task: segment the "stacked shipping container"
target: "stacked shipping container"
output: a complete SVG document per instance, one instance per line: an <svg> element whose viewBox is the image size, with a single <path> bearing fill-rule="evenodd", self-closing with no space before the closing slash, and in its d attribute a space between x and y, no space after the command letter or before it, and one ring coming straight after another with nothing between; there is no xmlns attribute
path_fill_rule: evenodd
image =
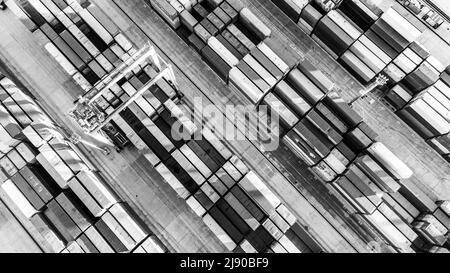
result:
<svg viewBox="0 0 450 273"><path fill-rule="evenodd" d="M187 203L204 221L230 251L241 252L303 252L320 251L321 247L296 223L296 219L281 202L248 167L231 152L209 129L200 129L188 119L185 112L189 111L185 106L176 104L175 90L165 79L161 79L150 90L140 97L118 116L113 119L115 123L144 155L161 176ZM121 92L123 100L132 95L155 75L153 68L147 65L143 70L134 72L111 89ZM181 127L180 135L174 135L172 129L178 123ZM200 131L202 140L193 139L194 133L197 137Z"/></svg>
<svg viewBox="0 0 450 273"><path fill-rule="evenodd" d="M0 179L1 189L30 221L47 241L55 252L130 252L148 237L149 231L127 205L121 202L114 192L108 187L99 175L89 170L85 163L63 138L57 128L35 102L15 86L13 82L0 75L0 100L2 141L0 161ZM165 247L158 243L153 250L164 251ZM153 251L149 246L147 251Z"/></svg>
<svg viewBox="0 0 450 273"><path fill-rule="evenodd" d="M12 1L9 8L16 14L35 35L49 41L44 47L49 53L75 81L79 85L87 92L116 67L129 59L132 54L136 51L126 37L120 32L118 28L102 11L92 4L81 6L79 2L75 0L56 1L52 0L20 0L17 5Z"/></svg>
<svg viewBox="0 0 450 273"><path fill-rule="evenodd" d="M365 83L372 81L382 71L389 72L396 68L399 62L404 61L404 56L399 56L404 50L422 34L423 28L415 25L415 21L404 17L405 10L398 3L392 3L392 7L383 12L380 8L365 1L343 1L339 8L325 12L304 0L297 4L292 1L274 1L274 3L285 2L287 5L279 5L281 9L318 43L361 81Z"/></svg>
<svg viewBox="0 0 450 273"><path fill-rule="evenodd" d="M275 89L275 93L279 95L290 108L295 121L292 129L287 131L284 141L298 156L304 160L321 179L330 183L355 208L355 212L364 214L367 220L384 235L386 240L400 251L411 251L426 248L430 240L422 240L424 236L413 230L412 222L421 212L432 212L436 211L436 205L420 190L414 187L407 181L412 175L412 171L381 143L377 142L377 134L366 125L362 120L337 93L315 84L324 80L318 80L324 76L308 62L302 61L295 73L310 76L296 81L292 79L289 74L285 81L281 81ZM310 80L309 88L302 87ZM284 114L280 113L282 122ZM447 233L442 230L443 235Z"/></svg>
<svg viewBox="0 0 450 273"><path fill-rule="evenodd" d="M274 52L277 42L272 39L258 40L239 26L238 12L244 7L231 1L223 1L221 6L193 5L192 9L180 11L180 24L193 33L188 39L189 43L203 54L206 60L219 75L243 92L254 103L263 102L280 115L285 142L324 180L330 182L355 207L355 212L364 214L370 223L384 235L386 240L400 251L408 252L428 247L413 229L412 223L417 216L417 211L434 211L437 206L423 193L406 180L412 175L412 171L399 160L381 143L376 143L376 135L349 106L332 91L333 85L324 75L308 62L303 61L297 68L295 63L287 62L286 54L281 58ZM421 32L416 29L405 30L399 26L405 23L396 9L391 9L382 15L382 11L359 1L347 1L342 10L335 10L328 13L322 23L324 30L321 35L330 35L330 31L325 31L325 27L338 28L342 31L328 39L335 39L332 52L349 55L349 64L360 72L367 82L384 70L397 72L401 70L405 75L397 78L391 77L392 82L399 82L409 73L417 69L428 57L418 50L421 46L413 42ZM279 4L288 5L292 8L289 15L295 21L308 22L310 30L317 29L324 10L313 9L318 5L307 5L309 1L275 1ZM400 45L389 45L389 36L383 37L370 27L374 25L388 24L394 31L390 34L404 37L407 42ZM220 25L215 17L224 18L220 8L226 12L228 2L235 10ZM358 17L354 22L348 16ZM408 22L407 27L414 27ZM350 38L345 42L345 36Z"/></svg>

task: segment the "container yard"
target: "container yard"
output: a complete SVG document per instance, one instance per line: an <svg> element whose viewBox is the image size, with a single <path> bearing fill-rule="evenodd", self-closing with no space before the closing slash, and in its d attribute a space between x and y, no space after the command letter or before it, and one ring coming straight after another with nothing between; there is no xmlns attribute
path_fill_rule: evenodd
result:
<svg viewBox="0 0 450 273"><path fill-rule="evenodd" d="M254 253L450 253L450 10L445 1L433 0L90 0L5 0L0 12L0 253Z"/></svg>

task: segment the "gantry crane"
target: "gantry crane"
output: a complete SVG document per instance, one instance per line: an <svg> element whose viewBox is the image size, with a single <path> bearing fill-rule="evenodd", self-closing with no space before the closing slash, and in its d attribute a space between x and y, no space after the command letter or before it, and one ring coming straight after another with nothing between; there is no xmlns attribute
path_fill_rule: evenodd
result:
<svg viewBox="0 0 450 273"><path fill-rule="evenodd" d="M102 134L102 128L108 125L112 119L126 108L151 87L157 84L158 81L163 78L174 88L178 97L181 98L182 94L179 90L175 76L171 65L169 64L158 55L153 46L147 45L135 53L126 61L106 76L89 91L75 102L75 107L70 111L69 115L78 123L85 133L91 135ZM147 65L151 65L157 73L150 81L143 86L126 101L124 102L110 114L105 114L101 109L99 105L96 101L115 84L125 77L141 65L142 68ZM73 136L68 139L78 142L84 142L89 145L93 145L92 143L88 143L78 136ZM104 148L98 147L100 149L104 150Z"/></svg>

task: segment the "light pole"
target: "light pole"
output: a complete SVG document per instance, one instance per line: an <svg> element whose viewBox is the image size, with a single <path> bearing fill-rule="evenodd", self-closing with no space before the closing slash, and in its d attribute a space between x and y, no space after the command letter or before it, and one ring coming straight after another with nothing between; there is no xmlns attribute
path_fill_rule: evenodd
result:
<svg viewBox="0 0 450 273"><path fill-rule="evenodd" d="M371 84L365 89L359 91L359 95L357 96L349 102L350 107L351 106L357 101L362 98L366 97L367 95L378 87L383 86L387 84L389 80L388 79L385 75L379 75L372 84Z"/></svg>

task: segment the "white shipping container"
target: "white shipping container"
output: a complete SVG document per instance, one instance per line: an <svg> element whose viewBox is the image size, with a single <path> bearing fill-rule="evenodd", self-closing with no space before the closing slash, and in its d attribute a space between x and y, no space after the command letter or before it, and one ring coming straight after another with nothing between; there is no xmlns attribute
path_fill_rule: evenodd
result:
<svg viewBox="0 0 450 273"><path fill-rule="evenodd" d="M222 166L227 172L234 180L234 181L238 182L242 177L243 176L232 163L228 161Z"/></svg>
<svg viewBox="0 0 450 273"><path fill-rule="evenodd" d="M254 57L250 55L246 55L243 59L264 81L268 84L270 88L276 85L277 83L277 79L273 76L270 73L270 72L265 69ZM263 90L263 92L267 92L269 90Z"/></svg>
<svg viewBox="0 0 450 273"><path fill-rule="evenodd" d="M64 163L57 153L54 151L52 147L46 144L39 148L40 155L44 157L52 166L57 173L66 181L70 179L73 175L73 173L66 163Z"/></svg>
<svg viewBox="0 0 450 273"><path fill-rule="evenodd" d="M243 8L239 13L239 17L243 25L244 25L249 29L257 36L262 40L271 36L271 30L251 11L247 8Z"/></svg>
<svg viewBox="0 0 450 273"><path fill-rule="evenodd" d="M442 105L440 101L436 100L430 93L425 93L422 97L423 100L429 105L445 119L446 121L450 121L450 112L447 108Z"/></svg>
<svg viewBox="0 0 450 273"><path fill-rule="evenodd" d="M99 217L107 210L101 207L101 206L90 194L79 181L76 177L73 177L68 183L69 188L73 191L90 212L96 217Z"/></svg>
<svg viewBox="0 0 450 273"><path fill-rule="evenodd" d="M329 166L338 174L342 174L346 169L346 165L343 164L341 160L336 157L333 153L330 153L324 160L327 164Z"/></svg>
<svg viewBox="0 0 450 273"><path fill-rule="evenodd" d="M36 152L36 151L29 146L29 145L23 142L19 144L15 147L15 148L27 163L31 163L35 160Z"/></svg>
<svg viewBox="0 0 450 273"><path fill-rule="evenodd" d="M82 8L80 4L76 1L72 0L67 3L71 2L70 3L70 5L87 24L103 39L106 44L110 44L113 40L113 38L105 28L88 12L88 10Z"/></svg>
<svg viewBox="0 0 450 273"><path fill-rule="evenodd" d="M279 242L275 241L274 241L270 247L273 251L275 253L288 253L287 251Z"/></svg>
<svg viewBox="0 0 450 273"><path fill-rule="evenodd" d="M359 39L359 41L363 44L372 52L379 58L383 61L384 64L387 64L391 62L392 60L392 58L388 55L377 45L364 35L362 35Z"/></svg>
<svg viewBox="0 0 450 273"><path fill-rule="evenodd" d="M70 76L73 76L76 72L77 74L77 70L70 62L59 50L53 43L47 43L44 47L49 53L60 65Z"/></svg>
<svg viewBox="0 0 450 273"><path fill-rule="evenodd" d="M123 33L118 33L114 38L117 43L127 52L133 48L133 46L129 40L125 36Z"/></svg>
<svg viewBox="0 0 450 273"><path fill-rule="evenodd" d="M191 194L189 192L181 183L170 171L164 164L160 164L155 168L169 185L173 188L180 198L185 199Z"/></svg>
<svg viewBox="0 0 450 273"><path fill-rule="evenodd" d="M68 244L66 248L69 252L70 253L85 253L79 244L75 241L73 241Z"/></svg>
<svg viewBox="0 0 450 273"><path fill-rule="evenodd" d="M403 252L412 252L411 247L411 242L391 223L377 210L373 214L369 215L364 215L378 230L386 239L390 243L394 246L398 248Z"/></svg>
<svg viewBox="0 0 450 273"><path fill-rule="evenodd" d="M188 174L198 185L201 185L205 180L205 179L201 174L195 167L179 150L175 150L172 154L172 156Z"/></svg>
<svg viewBox="0 0 450 273"><path fill-rule="evenodd" d="M386 11L385 11L381 17L381 18L397 31L397 32L410 42L410 43L416 40L422 33L413 25L401 15L396 11L392 8L391 8Z"/></svg>
<svg viewBox="0 0 450 273"><path fill-rule="evenodd" d="M368 152L383 166L388 169L391 173L393 175L398 179L408 179L413 175L413 171L394 154L382 143L377 142L368 148Z"/></svg>
<svg viewBox="0 0 450 273"><path fill-rule="evenodd" d="M14 174L18 172L18 170L16 166L13 163L7 156L3 156L0 160L0 166L9 176L13 176Z"/></svg>
<svg viewBox="0 0 450 273"><path fill-rule="evenodd" d="M275 210L269 217L273 222L283 233L287 232L291 225L289 225Z"/></svg>
<svg viewBox="0 0 450 273"><path fill-rule="evenodd" d="M417 65L421 65L420 64L423 60L419 55L409 48L406 48L402 53L407 57L413 62Z"/></svg>
<svg viewBox="0 0 450 273"><path fill-rule="evenodd" d="M195 125L186 115L180 108L179 106L175 104L172 100L167 100L164 104L169 111L171 112L172 116L176 118L183 126L186 131L191 135L192 135L196 132L198 128Z"/></svg>
<svg viewBox="0 0 450 273"><path fill-rule="evenodd" d="M11 180L6 180L1 186L4 191L9 197L16 205L25 216L25 217L29 218L31 217L38 212L21 192L14 184Z"/></svg>
<svg viewBox="0 0 450 273"><path fill-rule="evenodd" d="M92 226L84 232L86 236L98 250L101 253L115 253L115 252L98 231L94 226Z"/></svg>
<svg viewBox="0 0 450 273"><path fill-rule="evenodd" d="M394 63L404 72L407 74L408 74L414 71L417 67L417 65L404 54L402 52L395 60L394 58Z"/></svg>
<svg viewBox="0 0 450 273"><path fill-rule="evenodd" d="M18 170L19 170L26 166L27 163L22 157L16 150L11 150L7 155L7 156L11 161L17 169Z"/></svg>
<svg viewBox="0 0 450 273"><path fill-rule="evenodd" d="M82 231L86 230L91 224L89 219L87 215L79 210L76 206L68 196L65 192L62 193L56 197L57 202L77 225L80 229Z"/></svg>
<svg viewBox="0 0 450 273"><path fill-rule="evenodd" d="M130 211L124 204L118 203L111 207L109 211L131 237L135 242L140 243L149 235L145 227L140 223L140 219L135 219L133 214Z"/></svg>
<svg viewBox="0 0 450 273"><path fill-rule="evenodd" d="M205 127L204 127L202 131L202 134L205 139L220 153L225 160L228 160L232 155L231 151L224 145L221 141L209 128Z"/></svg>
<svg viewBox="0 0 450 273"><path fill-rule="evenodd" d="M225 197L225 199L229 204L242 218L250 227L252 230L256 230L260 225L260 223L253 216L244 206L230 191Z"/></svg>
<svg viewBox="0 0 450 273"><path fill-rule="evenodd" d="M8 1L7 6L8 4L8 7L30 31L33 31L37 29L38 28L37 26L31 19L15 2L16 1Z"/></svg>
<svg viewBox="0 0 450 273"><path fill-rule="evenodd" d="M429 88L427 92L435 99L443 105L446 109L450 111L450 99L448 98L440 91L434 86L433 86Z"/></svg>
<svg viewBox="0 0 450 273"><path fill-rule="evenodd" d="M242 175L244 175L248 173L249 171L248 167L246 166L244 162L235 155L233 155L230 160L230 161L239 171Z"/></svg>
<svg viewBox="0 0 450 273"><path fill-rule="evenodd" d="M34 216L30 218L30 221L42 236L49 244L52 248L55 253L58 253L62 251L65 247L65 243L58 233L57 234L49 224L44 215L40 214L35 214Z"/></svg>

